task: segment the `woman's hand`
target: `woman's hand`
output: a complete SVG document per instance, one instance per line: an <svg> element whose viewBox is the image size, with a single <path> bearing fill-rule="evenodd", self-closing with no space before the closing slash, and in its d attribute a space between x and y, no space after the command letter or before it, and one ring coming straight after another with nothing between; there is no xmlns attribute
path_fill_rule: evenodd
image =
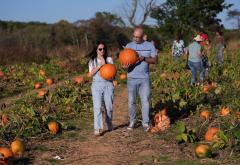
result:
<svg viewBox="0 0 240 165"><path fill-rule="evenodd" d="M106 64L105 60L102 56L98 58L101 60L101 66L105 64Z"/></svg>

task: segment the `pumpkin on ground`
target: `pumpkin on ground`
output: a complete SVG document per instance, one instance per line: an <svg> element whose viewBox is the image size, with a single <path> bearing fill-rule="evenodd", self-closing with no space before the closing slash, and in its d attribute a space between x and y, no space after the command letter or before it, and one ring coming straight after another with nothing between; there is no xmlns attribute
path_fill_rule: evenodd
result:
<svg viewBox="0 0 240 165"><path fill-rule="evenodd" d="M128 48L126 48L120 52L119 56L119 60L121 65L131 65L136 63L138 59L138 56L136 51L132 49Z"/></svg>
<svg viewBox="0 0 240 165"><path fill-rule="evenodd" d="M220 114L221 116L225 116L229 115L231 111L230 108L226 107L222 107L220 110Z"/></svg>
<svg viewBox="0 0 240 165"><path fill-rule="evenodd" d="M209 146L207 145L202 144L198 145L195 149L195 153L198 158L204 158L212 156L211 155L211 150Z"/></svg>
<svg viewBox="0 0 240 165"><path fill-rule="evenodd" d="M202 112L201 110L200 117L201 118L206 120L209 119L210 115L210 112L207 110L203 110Z"/></svg>
<svg viewBox="0 0 240 165"><path fill-rule="evenodd" d="M205 140L208 141L212 141L217 133L219 129L215 127L210 127L207 131L205 135Z"/></svg>
<svg viewBox="0 0 240 165"><path fill-rule="evenodd" d="M0 78L3 77L4 77L4 73L1 69L0 71Z"/></svg>
<svg viewBox="0 0 240 165"><path fill-rule="evenodd" d="M0 147L0 154L2 154L4 158L8 158L13 157L13 152L9 149L5 147Z"/></svg>
<svg viewBox="0 0 240 165"><path fill-rule="evenodd" d="M43 98L44 96L47 92L47 90L45 89L41 89L43 90L38 91L38 96L39 98Z"/></svg>
<svg viewBox="0 0 240 165"><path fill-rule="evenodd" d="M18 139L16 140L11 143L11 149L14 154L18 155L22 155L25 149L23 142Z"/></svg>
<svg viewBox="0 0 240 165"><path fill-rule="evenodd" d="M84 81L83 76L77 76L75 77L74 78L74 82L77 84L79 84L83 83L83 79Z"/></svg>
<svg viewBox="0 0 240 165"><path fill-rule="evenodd" d="M127 77L128 76L124 73L123 73L121 74L120 75L120 80L125 80Z"/></svg>
<svg viewBox="0 0 240 165"><path fill-rule="evenodd" d="M34 87L36 89L37 89L41 88L41 82L40 84L39 82L35 84Z"/></svg>
<svg viewBox="0 0 240 165"><path fill-rule="evenodd" d="M48 123L48 128L52 134L57 134L59 130L59 126L58 122L54 121L52 121Z"/></svg>
<svg viewBox="0 0 240 165"><path fill-rule="evenodd" d="M47 78L49 79L46 79L46 84L49 86L53 84L53 80L51 78Z"/></svg>
<svg viewBox="0 0 240 165"><path fill-rule="evenodd" d="M117 71L115 66L112 64L105 64L101 67L100 72L101 77L105 79L106 80L110 80L114 78L116 74L116 70Z"/></svg>

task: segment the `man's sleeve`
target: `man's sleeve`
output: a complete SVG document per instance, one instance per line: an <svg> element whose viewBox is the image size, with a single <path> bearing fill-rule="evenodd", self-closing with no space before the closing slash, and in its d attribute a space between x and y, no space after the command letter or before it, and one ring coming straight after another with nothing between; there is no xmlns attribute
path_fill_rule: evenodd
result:
<svg viewBox="0 0 240 165"><path fill-rule="evenodd" d="M153 43L151 43L151 57L153 57L157 56L157 51Z"/></svg>

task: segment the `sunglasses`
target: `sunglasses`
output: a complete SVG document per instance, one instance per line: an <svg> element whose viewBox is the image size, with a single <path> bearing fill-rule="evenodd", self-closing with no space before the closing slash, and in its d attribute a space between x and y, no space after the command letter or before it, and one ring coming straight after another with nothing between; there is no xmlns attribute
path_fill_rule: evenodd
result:
<svg viewBox="0 0 240 165"><path fill-rule="evenodd" d="M105 48L98 48L99 51L101 51L105 50Z"/></svg>

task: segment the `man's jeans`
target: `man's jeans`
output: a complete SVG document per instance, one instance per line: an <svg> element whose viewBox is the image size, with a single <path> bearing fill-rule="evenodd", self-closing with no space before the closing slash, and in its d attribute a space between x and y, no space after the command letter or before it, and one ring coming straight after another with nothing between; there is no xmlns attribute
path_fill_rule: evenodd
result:
<svg viewBox="0 0 240 165"><path fill-rule="evenodd" d="M113 104L114 88L112 82L93 82L92 85L91 89L92 89L93 104L94 112L94 129L96 130L103 129L102 113L101 109L102 105L102 99L104 100L106 111L106 120L108 128L108 129L112 129L112 110Z"/></svg>
<svg viewBox="0 0 240 165"><path fill-rule="evenodd" d="M129 114L130 122L136 122L136 99L137 93L139 94L141 102L141 104L142 110L141 108L142 114L142 124L144 125L148 125L149 123L149 116L150 106L149 102L150 98L150 81L147 77L147 79L140 79L128 78L127 84L128 88L128 100Z"/></svg>
<svg viewBox="0 0 240 165"><path fill-rule="evenodd" d="M204 78L204 70L202 64L202 62L196 62L188 61L189 69L190 67L192 75L191 80L191 84L192 84L196 83L197 75L197 71L201 72L200 73L200 82L203 82Z"/></svg>

